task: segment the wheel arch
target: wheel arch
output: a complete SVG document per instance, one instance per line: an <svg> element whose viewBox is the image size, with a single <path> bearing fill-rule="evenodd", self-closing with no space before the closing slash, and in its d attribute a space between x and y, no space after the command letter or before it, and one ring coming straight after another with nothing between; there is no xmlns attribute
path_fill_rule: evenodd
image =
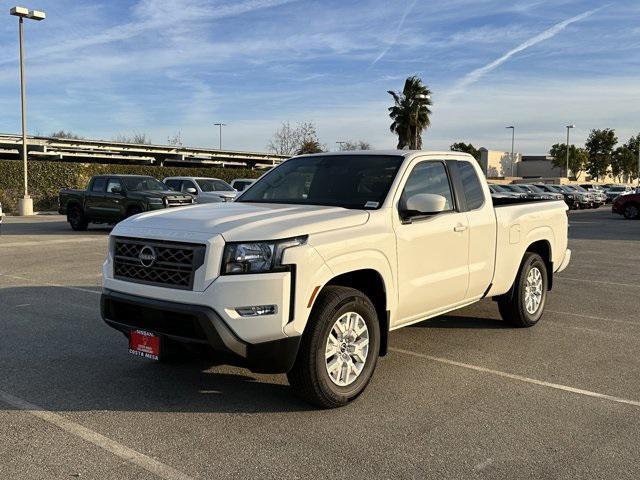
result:
<svg viewBox="0 0 640 480"><path fill-rule="evenodd" d="M380 339L380 356L386 355L388 348L388 337L390 318L390 313L388 297L388 289L382 274L377 270L369 268L347 271L337 275L327 281L318 292L318 296L328 286L341 286L353 288L360 291L370 299L376 310L380 327L381 338Z"/></svg>
<svg viewBox="0 0 640 480"><path fill-rule="evenodd" d="M75 199L70 199L66 204L67 215L71 208L79 207L84 214L84 209L82 204L79 200Z"/></svg>
<svg viewBox="0 0 640 480"><path fill-rule="evenodd" d="M551 244L549 240L543 239L545 240L538 240L532 243L526 248L525 253L530 252L536 253L541 256L544 262L547 269L547 280L548 278L547 290L551 290L553 285L553 263L552 248ZM524 259L524 253L523 256Z"/></svg>

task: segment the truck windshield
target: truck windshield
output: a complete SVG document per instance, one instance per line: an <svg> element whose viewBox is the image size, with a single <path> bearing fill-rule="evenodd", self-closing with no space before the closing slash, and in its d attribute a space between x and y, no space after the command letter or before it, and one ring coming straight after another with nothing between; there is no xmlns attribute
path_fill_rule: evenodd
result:
<svg viewBox="0 0 640 480"><path fill-rule="evenodd" d="M203 192L226 191L235 191L230 185L225 182L221 180L215 179L195 179L200 188Z"/></svg>
<svg viewBox="0 0 640 480"><path fill-rule="evenodd" d="M128 191L165 191L169 189L165 184L151 177L121 177Z"/></svg>
<svg viewBox="0 0 640 480"><path fill-rule="evenodd" d="M293 158L285 162L261 178L236 201L243 202L299 204L335 206L358 209L377 209L382 205L404 157L399 156L364 155L337 155Z"/></svg>

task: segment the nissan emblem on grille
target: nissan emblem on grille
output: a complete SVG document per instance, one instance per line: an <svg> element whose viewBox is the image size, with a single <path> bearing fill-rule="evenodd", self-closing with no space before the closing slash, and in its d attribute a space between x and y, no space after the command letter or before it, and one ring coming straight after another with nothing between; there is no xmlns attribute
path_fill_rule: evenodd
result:
<svg viewBox="0 0 640 480"><path fill-rule="evenodd" d="M150 246L144 246L140 251L138 257L142 266L149 268L154 264L156 260L156 253L154 248Z"/></svg>

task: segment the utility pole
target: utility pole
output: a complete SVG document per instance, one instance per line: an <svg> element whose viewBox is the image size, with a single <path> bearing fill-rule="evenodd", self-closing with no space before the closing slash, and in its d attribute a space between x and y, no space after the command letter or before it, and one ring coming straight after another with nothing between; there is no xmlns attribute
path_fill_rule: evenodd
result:
<svg viewBox="0 0 640 480"><path fill-rule="evenodd" d="M222 150L222 128L223 126L227 126L227 124L221 123L214 123L215 126L219 126L219 150Z"/></svg>

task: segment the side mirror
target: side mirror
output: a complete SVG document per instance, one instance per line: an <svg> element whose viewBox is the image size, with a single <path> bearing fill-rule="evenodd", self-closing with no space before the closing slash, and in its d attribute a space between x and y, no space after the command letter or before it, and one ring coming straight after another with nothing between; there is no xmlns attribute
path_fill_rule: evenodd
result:
<svg viewBox="0 0 640 480"><path fill-rule="evenodd" d="M415 194L407 199L401 209L404 216L409 217L419 215L430 215L439 213L445 210L447 201L444 196L435 194Z"/></svg>
<svg viewBox="0 0 640 480"><path fill-rule="evenodd" d="M110 193L117 194L122 194L123 192L122 188L119 186L113 186L110 191Z"/></svg>
<svg viewBox="0 0 640 480"><path fill-rule="evenodd" d="M191 187L187 187L189 188L186 188L186 192L192 195L197 195L197 192L196 188Z"/></svg>

